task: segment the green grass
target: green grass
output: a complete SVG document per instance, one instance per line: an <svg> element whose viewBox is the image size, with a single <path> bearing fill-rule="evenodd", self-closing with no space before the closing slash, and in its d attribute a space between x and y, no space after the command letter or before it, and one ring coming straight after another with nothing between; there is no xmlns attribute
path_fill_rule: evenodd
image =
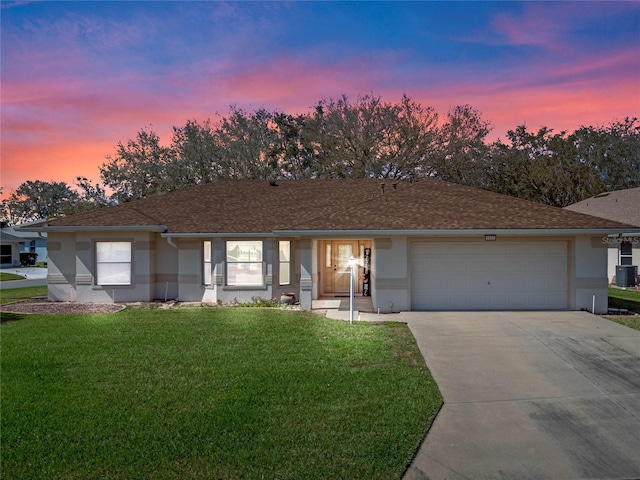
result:
<svg viewBox="0 0 640 480"><path fill-rule="evenodd" d="M169 310L127 309L114 315L17 315L2 325L1 458L2 478L59 479L258 479L394 479L402 476L443 401L406 324L349 324L307 314L274 309L186 308Z"/></svg>
<svg viewBox="0 0 640 480"><path fill-rule="evenodd" d="M634 290L625 290L618 288L609 287L608 292L608 297L609 307L618 308L625 308L631 312L640 313L640 291Z"/></svg>
<svg viewBox="0 0 640 480"><path fill-rule="evenodd" d="M626 326L636 330L640 330L640 317L636 316L632 317L626 316L606 316L607 319Z"/></svg>
<svg viewBox="0 0 640 480"><path fill-rule="evenodd" d="M20 275L15 274L6 272L0 272L0 281L22 280L24 279L24 277Z"/></svg>
<svg viewBox="0 0 640 480"><path fill-rule="evenodd" d="M640 291L635 290L625 290L618 288L609 287L608 294L609 307L626 309L631 312L640 313ZM640 317L636 316L608 316L605 318L637 330L640 330Z"/></svg>
<svg viewBox="0 0 640 480"><path fill-rule="evenodd" d="M32 286L34 287L29 287L5 289L0 290L0 304L3 304L40 296L47 296L47 286Z"/></svg>

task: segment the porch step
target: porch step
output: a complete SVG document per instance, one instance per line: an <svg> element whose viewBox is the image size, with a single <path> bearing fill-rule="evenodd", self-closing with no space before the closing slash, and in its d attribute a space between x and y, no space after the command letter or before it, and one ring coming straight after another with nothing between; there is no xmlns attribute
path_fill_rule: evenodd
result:
<svg viewBox="0 0 640 480"><path fill-rule="evenodd" d="M313 310L336 309L336 310L340 308L341 300L339 299L320 299L318 300L312 300L312 308Z"/></svg>
<svg viewBox="0 0 640 480"><path fill-rule="evenodd" d="M312 301L312 309L317 310L330 310L349 311L350 305L350 300L348 296L346 297L325 297ZM365 312L372 312L374 311L371 297L355 296L354 299L354 311Z"/></svg>

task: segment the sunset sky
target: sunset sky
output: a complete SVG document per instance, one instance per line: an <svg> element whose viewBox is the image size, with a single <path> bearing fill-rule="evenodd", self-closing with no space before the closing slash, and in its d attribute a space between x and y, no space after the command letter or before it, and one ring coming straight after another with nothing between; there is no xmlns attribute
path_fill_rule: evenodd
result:
<svg viewBox="0 0 640 480"><path fill-rule="evenodd" d="M399 101L403 93L444 115L453 105L470 104L495 126L490 139L504 138L507 131L525 123L531 131L546 126L561 131L640 116L640 2L150 2L79 2L1 1L1 182L6 194L26 180L65 181L71 185L79 175L99 182L99 167L119 142L133 138L142 127L154 130L168 144L172 126L181 126L189 119L216 121L232 104L250 110L261 108L303 114L321 99L372 93L387 101Z"/></svg>

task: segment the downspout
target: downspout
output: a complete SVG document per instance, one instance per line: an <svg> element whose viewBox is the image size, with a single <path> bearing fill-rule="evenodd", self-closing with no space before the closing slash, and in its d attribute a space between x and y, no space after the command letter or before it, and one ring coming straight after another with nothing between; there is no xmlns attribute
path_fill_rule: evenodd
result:
<svg viewBox="0 0 640 480"><path fill-rule="evenodd" d="M173 237L166 237L167 241L168 244L177 249L178 247L176 243L174 241Z"/></svg>

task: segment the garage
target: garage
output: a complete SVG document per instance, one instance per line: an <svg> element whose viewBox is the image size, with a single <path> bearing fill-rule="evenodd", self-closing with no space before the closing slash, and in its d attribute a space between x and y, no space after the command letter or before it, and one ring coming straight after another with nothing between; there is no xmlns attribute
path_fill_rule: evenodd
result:
<svg viewBox="0 0 640 480"><path fill-rule="evenodd" d="M411 244L411 310L540 310L567 309L567 241L485 241L475 242L415 242Z"/></svg>

